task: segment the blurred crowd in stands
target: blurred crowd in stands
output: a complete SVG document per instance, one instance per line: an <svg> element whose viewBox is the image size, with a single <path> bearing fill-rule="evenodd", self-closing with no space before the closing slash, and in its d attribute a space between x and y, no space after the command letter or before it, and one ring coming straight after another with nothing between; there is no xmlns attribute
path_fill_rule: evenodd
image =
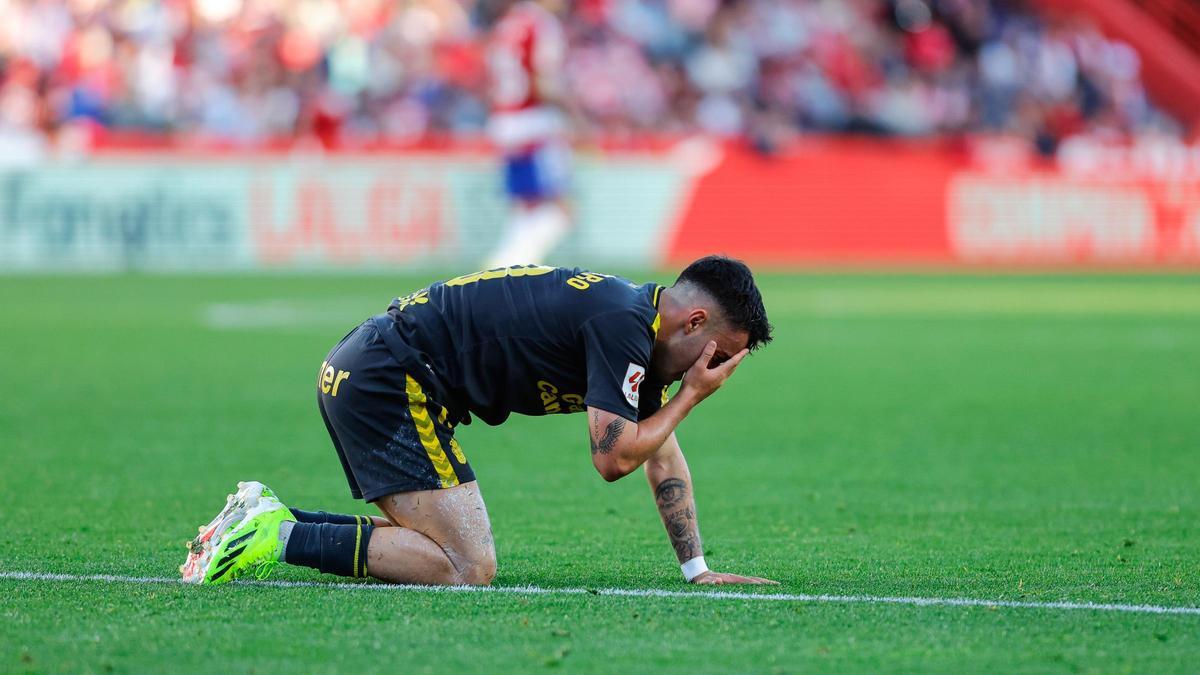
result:
<svg viewBox="0 0 1200 675"><path fill-rule="evenodd" d="M915 137L987 132L1026 139L1048 155L1064 137L1083 134L1124 140L1142 134L1183 136L1187 132L1149 101L1141 80L1138 54L1126 44L1107 39L1082 18L1046 19L1013 1L977 0L561 0L568 43L565 77L594 134L612 138L695 133L747 138L766 151L796 136L832 132ZM0 0L0 134L34 143L60 134L107 130L170 134L250 144L281 138L314 138L352 146L359 143L403 143L432 136L481 134L488 114L486 43L489 27L505 8L496 0Z"/></svg>

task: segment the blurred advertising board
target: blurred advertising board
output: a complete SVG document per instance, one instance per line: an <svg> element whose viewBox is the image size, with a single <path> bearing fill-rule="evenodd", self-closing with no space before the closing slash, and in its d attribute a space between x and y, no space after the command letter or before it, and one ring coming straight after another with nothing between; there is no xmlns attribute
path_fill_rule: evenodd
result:
<svg viewBox="0 0 1200 675"><path fill-rule="evenodd" d="M810 140L768 158L739 147L691 140L654 149L577 157L572 204L576 228L549 262L623 268L676 263L718 251L759 264L783 265L1191 266L1200 265L1200 149L1183 146L1116 149L1080 145L1064 147L1055 165L1035 163L1019 153L969 151L940 143ZM82 162L53 162L0 170L0 270L184 270L369 268L476 268L500 236L507 213L496 161L476 148L435 151L306 155L275 153L169 153L158 149L102 153Z"/></svg>
<svg viewBox="0 0 1200 675"><path fill-rule="evenodd" d="M774 264L900 264L1034 266L1143 266L1200 264L1200 147L1108 149L1064 148L1055 164L1035 162L1025 154L916 143L844 141L813 141L786 154L767 159L734 151L693 187L691 199L668 240L666 259L679 262L716 249L754 262Z"/></svg>
<svg viewBox="0 0 1200 675"><path fill-rule="evenodd" d="M63 269L192 269L454 267L476 267L499 238L507 212L497 168L488 157L450 153L396 156L244 157L221 155L186 159L159 153L126 153L75 164L49 164L0 172L0 270ZM686 181L668 162L631 158L605 162L581 161L576 168L575 230L557 253L559 257L599 265L647 265L653 263Z"/></svg>

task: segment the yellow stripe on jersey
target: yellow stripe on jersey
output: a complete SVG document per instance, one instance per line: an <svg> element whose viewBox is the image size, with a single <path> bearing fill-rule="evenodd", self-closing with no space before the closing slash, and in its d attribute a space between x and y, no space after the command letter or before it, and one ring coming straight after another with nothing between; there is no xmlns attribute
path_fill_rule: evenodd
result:
<svg viewBox="0 0 1200 675"><path fill-rule="evenodd" d="M651 326L652 332L656 339L661 325L661 314L657 312ZM657 309L659 304L660 295L664 287L656 285L653 295L652 302L655 308Z"/></svg>
<svg viewBox="0 0 1200 675"><path fill-rule="evenodd" d="M427 398L420 386L412 376L406 374L406 393L409 400L409 410L420 441L438 475L441 487L446 488L459 485L459 480L436 434L434 423L426 406Z"/></svg>
<svg viewBox="0 0 1200 675"><path fill-rule="evenodd" d="M462 286L481 281L509 277L539 276L555 271L554 267L535 265L515 266L483 271L454 278L445 282L444 286Z"/></svg>

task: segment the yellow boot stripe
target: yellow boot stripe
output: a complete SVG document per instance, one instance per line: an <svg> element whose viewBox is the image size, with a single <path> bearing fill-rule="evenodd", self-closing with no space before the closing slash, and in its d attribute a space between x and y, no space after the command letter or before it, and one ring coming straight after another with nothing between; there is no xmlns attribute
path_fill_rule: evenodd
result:
<svg viewBox="0 0 1200 675"><path fill-rule="evenodd" d="M409 400L409 408L418 436L425 450L439 477L442 488L457 486L460 482L436 434L436 430L426 405L427 398L417 382L410 375L406 375L406 390Z"/></svg>

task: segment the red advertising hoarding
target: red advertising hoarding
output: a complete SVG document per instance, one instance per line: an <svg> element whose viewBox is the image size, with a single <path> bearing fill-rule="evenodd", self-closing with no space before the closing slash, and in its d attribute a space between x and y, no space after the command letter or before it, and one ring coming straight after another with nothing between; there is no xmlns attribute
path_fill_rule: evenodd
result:
<svg viewBox="0 0 1200 675"><path fill-rule="evenodd" d="M1089 151L1068 149L1062 161L1053 164L1009 155L1004 162L984 161L985 154L961 147L916 143L840 140L811 142L780 156L762 157L746 150L730 149L715 169L700 178L667 240L665 260L679 263L715 251L765 264L848 264L1121 265L1194 265L1200 262L1200 149L1181 147Z"/></svg>

